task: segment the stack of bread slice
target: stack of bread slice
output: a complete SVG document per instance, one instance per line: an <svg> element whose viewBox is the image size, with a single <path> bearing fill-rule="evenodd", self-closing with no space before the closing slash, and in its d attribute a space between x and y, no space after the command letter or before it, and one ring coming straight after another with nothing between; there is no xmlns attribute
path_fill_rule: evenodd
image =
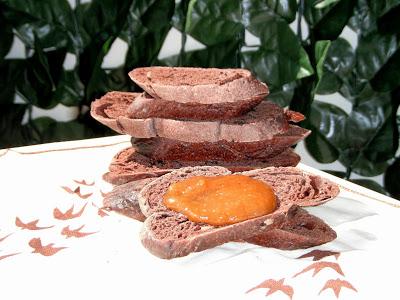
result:
<svg viewBox="0 0 400 300"><path fill-rule="evenodd" d="M132 147L124 150L115 156L104 179L114 184L121 184L129 181L152 177L157 177L182 167L191 166L223 166L232 171L242 171L271 166L296 166L300 158L290 147L306 137L311 132L291 123L301 121L304 117L299 113L284 109L265 99L269 92L266 85L253 77L247 69L209 69L195 68L147 67L135 69L129 73L130 78L145 91L141 93L111 92L93 102L91 113L95 119L120 133L132 136Z"/></svg>

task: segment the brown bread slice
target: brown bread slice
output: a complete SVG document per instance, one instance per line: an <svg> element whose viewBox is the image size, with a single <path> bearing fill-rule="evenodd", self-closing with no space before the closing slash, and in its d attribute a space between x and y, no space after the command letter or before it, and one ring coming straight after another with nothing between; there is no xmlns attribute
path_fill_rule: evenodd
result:
<svg viewBox="0 0 400 300"><path fill-rule="evenodd" d="M126 216L134 219L140 221L144 221L145 217L141 211L138 202L137 198L137 194L145 185L153 180L153 178L147 178L133 181L114 187L112 191L104 196L103 203L103 209L115 211Z"/></svg>
<svg viewBox="0 0 400 300"><path fill-rule="evenodd" d="M289 129L289 121L301 121L304 117L299 113L289 111L285 111L277 105L269 101L263 101L252 110L241 116L222 121L219 120L215 121L182 120L159 118L133 119L128 117L128 107L141 95L137 93L119 92L110 92L92 103L91 110L91 115L98 121L116 131L123 134L128 134L137 138L145 138L160 137L194 143L205 142L217 142L223 140L231 142L255 142L261 140L271 139L274 135L283 133Z"/></svg>
<svg viewBox="0 0 400 300"><path fill-rule="evenodd" d="M178 141L173 139L159 138L140 139L134 138L131 139L132 145L138 152L155 160L167 161L176 160L202 161L207 160L214 160L231 161L257 159L264 159L275 156L281 153L291 146L302 140L310 134L310 131L294 125L289 125L289 130L281 134L275 135L270 139L253 142L229 142L225 140L211 143L210 142L194 143Z"/></svg>
<svg viewBox="0 0 400 300"><path fill-rule="evenodd" d="M146 93L143 93L128 107L127 116L132 119L160 118L202 120L212 121L219 120L225 120L236 117L246 113L263 101L264 96L256 96L246 99L234 102L228 102L208 104L197 103L195 102L184 103L173 101L167 101L162 99L154 98Z"/></svg>
<svg viewBox="0 0 400 300"><path fill-rule="evenodd" d="M128 108L132 103L136 97L140 96L140 93L122 92L109 92L99 99L95 100L91 105L91 116L99 122L103 124L117 132L122 134L123 130L120 126L117 120L119 116L125 115Z"/></svg>
<svg viewBox="0 0 400 300"><path fill-rule="evenodd" d="M223 166L233 171L242 171L249 170L271 166L296 166L300 160L300 157L290 148L275 156L267 159L246 160L238 161L223 161L219 160L197 161L157 161L136 152L134 148L128 148L119 152L113 159L109 167L109 171L102 176L104 180L115 185L123 184L128 182L145 178L158 177L181 167L205 165L214 166Z"/></svg>
<svg viewBox="0 0 400 300"><path fill-rule="evenodd" d="M137 138L145 138L160 137L173 139L188 142L217 142L223 140L235 142L249 142L270 139L277 134L283 133L289 129L289 123L286 115L283 109L279 106L269 101L264 101L255 108L242 116L223 121L210 121L180 120L159 118L133 119L121 115L117 120L124 133Z"/></svg>
<svg viewBox="0 0 400 300"><path fill-rule="evenodd" d="M137 198L143 214L147 216L141 234L141 240L143 244L151 253L162 258L173 258L187 255L193 252L201 251L231 241L247 240L265 234L268 230L283 228L292 226L286 221L292 217L288 213L293 205L304 206L317 205L336 196L339 191L338 186L324 179L320 180L330 184L330 188L325 191L316 190L312 183L314 179L296 168L268 168L257 178L271 184L279 203L277 210L270 214L231 225L216 227L207 224L191 222L184 215L167 209L162 203L162 198L170 185L185 178L202 175L207 176L218 176L219 169L207 167L197 167L193 168L183 168L160 177L145 185L138 194ZM276 179L278 173L284 175L287 179L284 185L278 185L282 183ZM230 174L227 169L222 168L221 174ZM304 182L299 180L299 176L307 178ZM252 175L260 170L254 170ZM304 198L295 198L295 195ZM327 184L322 186L327 189Z"/></svg>
<svg viewBox="0 0 400 300"><path fill-rule="evenodd" d="M247 239L246 242L261 246L287 250L303 249L327 243L333 240L337 237L336 233L332 228L319 218L310 214L305 210L296 205L292 205L288 210L285 220L278 229L267 230L260 234Z"/></svg>
<svg viewBox="0 0 400 300"><path fill-rule="evenodd" d="M171 67L145 67L135 69L129 73L130 78L144 90L153 97L165 100L186 103L192 102L205 104L234 102L252 98L256 96L261 96L265 97L269 92L267 86L256 79L251 75L250 71L243 69L227 69L205 68Z"/></svg>

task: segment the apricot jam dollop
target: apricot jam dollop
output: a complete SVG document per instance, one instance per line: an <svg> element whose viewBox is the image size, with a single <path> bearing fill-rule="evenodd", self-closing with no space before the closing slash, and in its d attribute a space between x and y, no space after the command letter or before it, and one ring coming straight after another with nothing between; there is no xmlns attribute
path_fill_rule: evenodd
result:
<svg viewBox="0 0 400 300"><path fill-rule="evenodd" d="M277 203L275 195L271 187L262 181L242 175L227 175L214 177L198 176L185 179L171 185L163 197L163 203L167 208L181 213L188 217L188 219L194 222L205 223L216 226L233 224L239 222L271 213L276 209Z"/></svg>

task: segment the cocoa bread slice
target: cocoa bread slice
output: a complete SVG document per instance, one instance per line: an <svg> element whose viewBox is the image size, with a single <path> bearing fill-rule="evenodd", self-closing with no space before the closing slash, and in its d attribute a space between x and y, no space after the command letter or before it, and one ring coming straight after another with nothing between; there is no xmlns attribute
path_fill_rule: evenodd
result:
<svg viewBox="0 0 400 300"><path fill-rule="evenodd" d="M114 211L139 221L144 221L145 217L141 211L137 198L137 194L145 185L153 180L153 178L147 178L133 181L114 187L112 191L106 194L103 199L103 208L110 211Z"/></svg>
<svg viewBox="0 0 400 300"><path fill-rule="evenodd" d="M265 96L255 96L248 99L244 99L239 101L207 104L192 102L185 103L154 98L147 93L143 93L128 107L127 116L132 119L160 118L202 120L212 121L219 120L225 120L243 115L262 102Z"/></svg>
<svg viewBox="0 0 400 300"><path fill-rule="evenodd" d="M271 168L273 172L264 172L258 179L275 184L272 188L276 194L279 206L273 213L231 225L217 227L202 223L196 223L188 220L184 215L167 209L162 202L162 198L171 184L186 178L202 175L207 176L229 175L229 170L222 168L220 175L218 169L207 167L200 167L192 168L188 167L180 169L153 180L142 188L137 197L142 213L147 217L141 232L141 240L144 246L153 254L162 258L173 258L187 255L193 252L201 251L231 241L247 240L264 234L270 230L284 228L285 220L292 218L288 213L293 205L303 206L308 205L316 205L321 203L321 198L317 196L314 203L312 195L321 194L309 183L305 188L295 175L293 182L286 181L280 188L276 189L279 181L270 179L271 175L276 178L276 171L290 178L294 174L309 177L298 169L290 168L286 173L286 168ZM336 187L322 193L326 201L337 195ZM294 199L293 195L303 196L303 198ZM255 174L258 170L251 171ZM335 184L330 183L333 187Z"/></svg>
<svg viewBox="0 0 400 300"><path fill-rule="evenodd" d="M135 148L128 148L119 152L113 159L109 167L109 171L103 175L103 179L111 184L118 185L145 178L158 177L181 167L205 165L214 166L223 166L232 171L238 172L271 166L296 166L300 160L300 157L290 148L275 156L265 159L230 161L215 160L199 161L157 161L136 152Z"/></svg>
<svg viewBox="0 0 400 300"><path fill-rule="evenodd" d="M296 205L292 205L285 215L285 219L278 228L267 230L244 241L261 246L285 250L289 250L302 249L317 246L336 239L336 232L319 218L310 214ZM146 179L135 181L129 183L114 187L112 192L104 198L103 203L105 209L113 211L142 222L146 219L140 208L137 195L140 190L155 178Z"/></svg>
<svg viewBox="0 0 400 300"><path fill-rule="evenodd" d="M133 119L121 115L117 120L124 133L137 138L147 138L160 137L195 143L198 142L217 142L223 140L231 142L252 142L262 140L271 139L274 135L286 132L289 128L289 123L287 116L282 108L276 104L269 101L264 101L246 114L238 117L223 121L206 121L180 120L159 118Z"/></svg>
<svg viewBox="0 0 400 300"><path fill-rule="evenodd" d="M91 116L99 122L119 133L123 133L123 129L119 125L117 118L122 115L126 115L127 110L136 97L140 96L140 93L122 92L118 92L114 91L106 94L102 97L92 102L91 107Z"/></svg>
<svg viewBox="0 0 400 300"><path fill-rule="evenodd" d="M234 102L252 98L256 96L267 96L269 92L267 85L254 78L248 70L242 69L193 68L183 67L146 67L135 69L129 73L130 78L144 90L153 97L165 100L186 103L192 102L205 104Z"/></svg>
<svg viewBox="0 0 400 300"><path fill-rule="evenodd" d="M132 146L137 152L156 160L166 161L177 160L202 161L207 160L235 161L239 160L264 159L275 156L284 151L289 147L299 142L309 135L310 131L294 125L290 125L289 130L281 134L277 134L270 139L253 142L229 142L225 140L217 142L210 142L194 143L178 141L173 139L161 138L138 139L133 137L131 140Z"/></svg>
<svg viewBox="0 0 400 300"><path fill-rule="evenodd" d="M335 231L327 224L322 220L296 205L292 205L288 210L284 222L277 228L267 230L262 233L246 239L246 242L261 246L285 250L290 250L303 249L321 245L336 239L337 235Z"/></svg>

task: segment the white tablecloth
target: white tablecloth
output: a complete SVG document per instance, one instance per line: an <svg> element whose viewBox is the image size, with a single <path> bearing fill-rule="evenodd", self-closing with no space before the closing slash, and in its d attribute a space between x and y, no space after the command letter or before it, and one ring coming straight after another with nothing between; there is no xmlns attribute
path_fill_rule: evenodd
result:
<svg viewBox="0 0 400 300"><path fill-rule="evenodd" d="M228 299L399 299L400 245L400 204L395 200L303 165L299 167L334 180L341 186L340 196L322 206L306 209L324 220L336 230L339 238L327 244L305 250L283 251L241 243L230 243L182 258L169 260L158 259L141 246L138 235L142 223L117 214L101 210L102 194L110 191L112 187L101 179L113 156L120 150L129 146L129 137L125 136L114 137L0 150L0 299Z"/></svg>

